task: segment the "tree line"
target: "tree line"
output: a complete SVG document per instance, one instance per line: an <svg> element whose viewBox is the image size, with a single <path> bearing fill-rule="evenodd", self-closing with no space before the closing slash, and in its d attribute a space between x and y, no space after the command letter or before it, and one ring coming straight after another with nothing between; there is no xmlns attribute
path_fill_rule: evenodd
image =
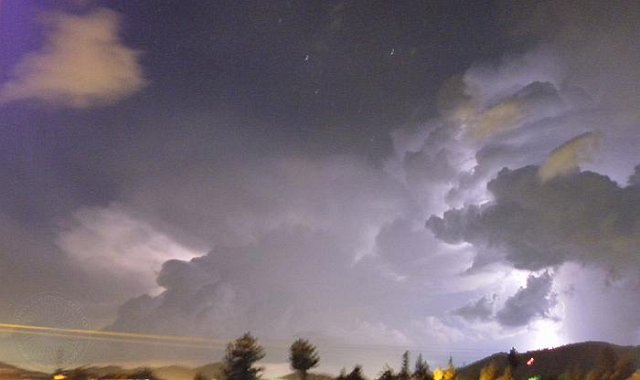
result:
<svg viewBox="0 0 640 380"><path fill-rule="evenodd" d="M223 362L221 378L215 380L260 380L264 368L255 364L266 356L264 349L250 333L246 333L227 345ZM457 380L457 374L451 358L446 369L437 368L432 372L426 360L419 354L411 370L409 352L405 351L402 356L401 369L396 373L388 364L384 367L375 380ZM289 362L291 367L296 373L300 380L307 380L309 370L318 366L320 358L317 348L307 340L301 338L294 341L289 348ZM163 380L156 376L151 369L144 368L133 374L111 374L99 377L97 379L132 379ZM87 380L96 378L83 368L64 371L59 370L54 375L54 379L75 380ZM344 368L334 380L366 380L360 365L356 365L349 373ZM194 380L212 380L199 373L194 376Z"/></svg>
<svg viewBox="0 0 640 380"><path fill-rule="evenodd" d="M574 367L559 375L552 375L548 373L544 375L524 376L533 363L533 358L521 363L520 356L513 347L503 359L492 359L476 373L458 373L450 356L447 367L431 370L426 360L419 353L412 367L408 350L402 354L400 370L396 371L387 364L373 380L514 380L518 378L524 378L540 380L640 380L640 372L636 371L636 362L626 357L620 358L610 349L602 351L599 364L584 374L580 368ZM222 370L215 380L260 380L264 368L256 364L265 357L265 350L250 333L246 333L227 345L222 364ZM305 339L295 339L289 348L289 363L299 380L308 380L310 370L318 366L320 362L320 357L316 346ZM137 379L160 380L151 369L143 369L134 374L118 374L99 377L97 379ZM60 372L53 379L78 380L96 379L81 368L73 370ZM350 372L344 369L332 380L366 380L360 365L356 365ZM199 373L195 375L194 380L214 380ZM520 374L516 377L517 367L524 367L519 370Z"/></svg>
<svg viewBox="0 0 640 380"><path fill-rule="evenodd" d="M264 350L250 333L246 334L229 344L223 361L224 365L222 380L259 380L263 368L255 366L255 363L264 357ZM428 364L421 354L416 359L413 370L410 369L410 362L409 353L407 350L402 356L402 363L400 371L396 372L387 364L375 380L454 380L456 376L456 370L450 358L447 369L437 369L432 373ZM298 375L300 380L307 380L309 370L316 367L319 363L320 358L316 347L305 339L298 339L289 347L289 362L291 367ZM334 380L365 380L361 366L357 365L349 373L344 368ZM194 380L201 380L204 378L197 378Z"/></svg>

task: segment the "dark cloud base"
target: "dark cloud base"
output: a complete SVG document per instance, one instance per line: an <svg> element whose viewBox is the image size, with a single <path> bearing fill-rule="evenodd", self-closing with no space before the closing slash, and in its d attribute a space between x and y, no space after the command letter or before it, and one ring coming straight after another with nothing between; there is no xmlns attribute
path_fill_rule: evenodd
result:
<svg viewBox="0 0 640 380"><path fill-rule="evenodd" d="M450 243L468 242L486 252L497 252L517 268L534 271L557 266L569 262L602 266L608 269L624 271L639 266L636 248L640 243L640 207L640 191L634 186L622 187L604 175L591 172L582 172L556 178L544 183L538 177L539 167L531 166L515 170L503 169L496 178L488 183L488 188L494 199L491 203L481 206L471 206L445 212L443 217L431 216L425 225L439 238Z"/></svg>

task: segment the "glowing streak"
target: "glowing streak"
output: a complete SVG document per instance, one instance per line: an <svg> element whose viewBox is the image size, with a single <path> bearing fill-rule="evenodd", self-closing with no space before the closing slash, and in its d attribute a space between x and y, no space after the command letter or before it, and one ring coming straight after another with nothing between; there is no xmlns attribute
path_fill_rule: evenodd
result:
<svg viewBox="0 0 640 380"><path fill-rule="evenodd" d="M120 338L105 336L78 335L41 331L17 330L0 328L0 332L6 332L19 334L34 335L53 337L72 339L94 340L101 341L106 341L128 343L162 345L183 347L200 348L212 349L213 348L221 348L225 347L221 345L191 344L184 342L174 342L147 340L124 338Z"/></svg>
<svg viewBox="0 0 640 380"><path fill-rule="evenodd" d="M147 334L123 332L117 332L97 330L78 329L60 328L44 326L16 324L0 323L0 328L7 329L57 332L71 334L78 334L95 335L115 337L149 339L173 341L194 342L199 342L213 344L226 344L226 341L195 337Z"/></svg>
<svg viewBox="0 0 640 380"><path fill-rule="evenodd" d="M229 341L217 339L183 336L159 335L123 332L116 332L95 330L60 328L44 326L19 324L0 323L0 332L37 335L46 335L56 337L74 339L87 339L139 343L178 345L183 345L187 347L214 348L225 348ZM337 345L325 346L334 350L349 351L361 351L365 349L369 351L386 351L401 352L407 348L406 346L384 345ZM410 346L410 348L427 352L451 352L451 347L426 346ZM275 348L288 349L288 342L272 340L266 343L268 347ZM471 354L483 353L490 354L485 350L470 348L458 348L455 352Z"/></svg>
<svg viewBox="0 0 640 380"><path fill-rule="evenodd" d="M117 332L94 330L78 329L60 328L43 326L18 324L0 323L0 330L18 333L40 333L41 335L50 334L63 337L80 338L101 338L115 340L124 340L128 339L134 341L150 341L174 343L182 343L194 345L198 345L202 347L210 347L215 346L226 347L226 341L195 337L146 334L137 333Z"/></svg>

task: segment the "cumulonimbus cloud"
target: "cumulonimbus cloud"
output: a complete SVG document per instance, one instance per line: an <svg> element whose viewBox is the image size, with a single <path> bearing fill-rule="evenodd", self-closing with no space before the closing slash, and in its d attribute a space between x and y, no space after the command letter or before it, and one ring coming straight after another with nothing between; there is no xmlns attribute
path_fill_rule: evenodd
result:
<svg viewBox="0 0 640 380"><path fill-rule="evenodd" d="M98 9L86 15L74 15L62 13L49 14L44 19L48 28L47 40L41 50L26 55L15 67L12 77L0 87L0 104L23 100L35 100L50 105L77 108L87 108L92 106L110 104L136 93L146 84L139 61L139 52L124 45L119 36L120 18L116 12L106 9Z"/></svg>

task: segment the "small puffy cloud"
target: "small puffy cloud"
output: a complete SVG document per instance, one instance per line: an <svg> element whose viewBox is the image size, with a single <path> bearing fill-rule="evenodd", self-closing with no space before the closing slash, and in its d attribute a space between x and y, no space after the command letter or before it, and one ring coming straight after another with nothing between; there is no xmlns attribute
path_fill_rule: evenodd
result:
<svg viewBox="0 0 640 380"><path fill-rule="evenodd" d="M485 296L482 297L476 301L468 304L462 307L457 309L452 312L455 315L457 315L470 322L479 321L489 321L493 315L493 306L497 297L494 295L491 299Z"/></svg>
<svg viewBox="0 0 640 380"><path fill-rule="evenodd" d="M592 157L600 142L600 135L591 132L587 132L575 137L553 150L543 165L539 168L538 175L541 181L545 182L555 177L571 174L576 172L580 169L579 164L588 160Z"/></svg>
<svg viewBox="0 0 640 380"><path fill-rule="evenodd" d="M597 265L608 269L621 270L638 267L637 247L640 243L640 211L639 207L640 191L637 187L621 187L607 177L593 172L581 172L544 182L538 180L538 167L530 166L515 170L504 169L487 186L495 200L482 206L473 205L447 211L442 217L432 216L425 224L437 237L448 243L470 242L477 249L476 264L505 260L520 269L537 270L572 262Z"/></svg>
<svg viewBox="0 0 640 380"><path fill-rule="evenodd" d="M85 15L74 15L62 13L49 14L45 19L49 33L45 44L41 50L26 55L17 65L12 77L0 87L0 104L21 100L36 100L50 105L77 108L87 108L92 106L110 104L129 96L140 90L146 84L139 61L139 53L123 44L118 35L120 20L119 14L107 9L100 9Z"/></svg>
<svg viewBox="0 0 640 380"><path fill-rule="evenodd" d="M549 272L545 272L537 277L533 275L529 276L525 287L521 287L514 295L506 300L503 308L496 313L496 318L498 322L505 326L515 327L520 326L524 326L536 318L549 318L551 310L557 305L557 295L552 291L553 279Z"/></svg>

